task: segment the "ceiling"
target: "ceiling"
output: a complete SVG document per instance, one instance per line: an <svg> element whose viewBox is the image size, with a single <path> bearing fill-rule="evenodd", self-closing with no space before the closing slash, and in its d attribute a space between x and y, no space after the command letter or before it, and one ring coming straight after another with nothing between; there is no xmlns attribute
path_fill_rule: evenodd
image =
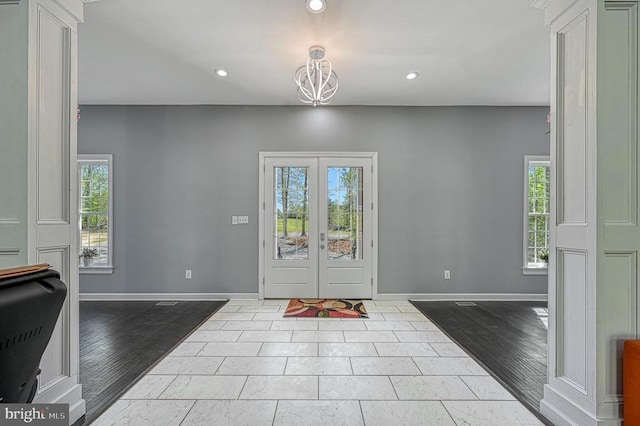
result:
<svg viewBox="0 0 640 426"><path fill-rule="evenodd" d="M321 44L339 77L340 86L332 104L339 105L549 105L549 34L540 11L530 7L531 0L329 0L324 13L314 14L307 11L304 0L99 0L85 5L85 22L79 26L79 104L205 104L228 105L299 105L292 73L305 62L310 45ZM226 78L217 77L215 68L223 68L230 73ZM409 81L405 77L409 71L419 71L419 78Z"/></svg>

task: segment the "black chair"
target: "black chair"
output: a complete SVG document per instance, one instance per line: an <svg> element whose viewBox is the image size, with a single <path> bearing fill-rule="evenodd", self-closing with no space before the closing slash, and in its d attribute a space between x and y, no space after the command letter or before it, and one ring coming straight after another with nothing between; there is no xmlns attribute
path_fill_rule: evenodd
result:
<svg viewBox="0 0 640 426"><path fill-rule="evenodd" d="M0 403L29 403L33 401L37 390L37 377L40 373L39 364L51 337L67 293L67 287L60 279L60 274L52 269L0 279Z"/></svg>

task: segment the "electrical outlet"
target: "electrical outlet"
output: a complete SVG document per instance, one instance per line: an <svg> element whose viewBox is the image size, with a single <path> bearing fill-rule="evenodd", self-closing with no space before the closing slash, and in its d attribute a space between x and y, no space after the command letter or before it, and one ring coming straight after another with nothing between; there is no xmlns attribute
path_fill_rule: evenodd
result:
<svg viewBox="0 0 640 426"><path fill-rule="evenodd" d="M191 279L192 277L192 271L189 269L187 269L185 273L185 279Z"/></svg>
<svg viewBox="0 0 640 426"><path fill-rule="evenodd" d="M232 216L232 225L237 225L238 223L238 216Z"/></svg>
<svg viewBox="0 0 640 426"><path fill-rule="evenodd" d="M451 277L451 275L450 270L445 270L444 273L444 278L445 280L449 280Z"/></svg>
<svg viewBox="0 0 640 426"><path fill-rule="evenodd" d="M247 216L238 216L238 224L248 224L249 222L249 217Z"/></svg>

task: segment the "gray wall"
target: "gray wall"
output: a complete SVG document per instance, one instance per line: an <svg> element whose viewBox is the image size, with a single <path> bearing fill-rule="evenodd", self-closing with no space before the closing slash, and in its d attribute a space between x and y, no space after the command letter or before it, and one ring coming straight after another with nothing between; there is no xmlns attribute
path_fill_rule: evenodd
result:
<svg viewBox="0 0 640 426"><path fill-rule="evenodd" d="M545 107L265 107L185 106L82 106L78 140L78 153L112 153L114 157L115 273L109 276L81 275L81 292L209 292L256 293L258 278L258 151L375 151L379 153L379 293L547 293L546 276L523 276L521 269L523 224L523 156L549 154ZM231 226L231 215L250 215L249 226ZM186 268L193 269L193 280L183 279ZM443 280L444 269L451 269L452 280Z"/></svg>

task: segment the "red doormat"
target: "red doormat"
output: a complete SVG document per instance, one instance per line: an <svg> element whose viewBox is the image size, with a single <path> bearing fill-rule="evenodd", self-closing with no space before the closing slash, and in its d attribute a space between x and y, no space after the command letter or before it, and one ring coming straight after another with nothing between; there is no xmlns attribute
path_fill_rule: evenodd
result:
<svg viewBox="0 0 640 426"><path fill-rule="evenodd" d="M366 309L361 300L329 299L291 299L284 313L283 317L310 317L333 318L369 318Z"/></svg>

